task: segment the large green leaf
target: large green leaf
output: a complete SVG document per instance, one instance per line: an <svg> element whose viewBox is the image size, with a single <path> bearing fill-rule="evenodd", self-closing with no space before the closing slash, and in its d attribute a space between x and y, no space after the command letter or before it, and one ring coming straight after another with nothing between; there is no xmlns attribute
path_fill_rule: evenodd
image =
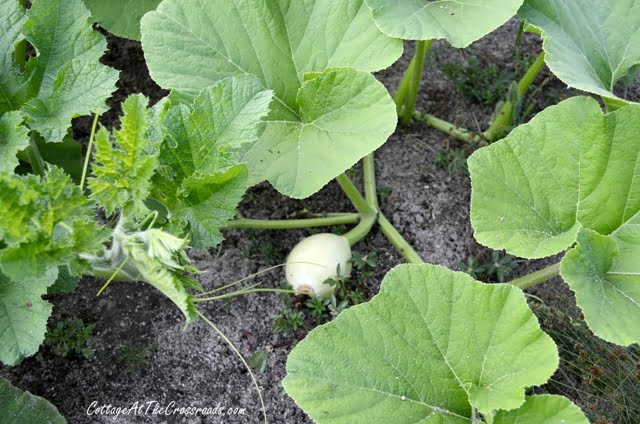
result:
<svg viewBox="0 0 640 424"><path fill-rule="evenodd" d="M239 163L246 151L259 138L259 131L269 111L272 93L264 89L257 78L252 75L225 79L202 91L191 106L179 105L170 109L164 122L167 133L167 141L163 144L161 156L162 169L155 179L155 197L163 202L172 213L171 221L181 226L188 225L194 247L208 247L218 244L223 238L219 230L225 222L234 216L236 208L248 186L246 167Z"/></svg>
<svg viewBox="0 0 640 424"><path fill-rule="evenodd" d="M578 305L583 311L586 322L594 333L605 340L624 345L640 342L640 213L634 219L610 236L604 236L590 230L582 229L578 235L578 245L565 255L561 264L561 274L575 292Z"/></svg>
<svg viewBox="0 0 640 424"><path fill-rule="evenodd" d="M493 424L537 424L546 423L550 424L554 423L563 424L588 424L588 421L583 412L574 404L566 398L560 396L548 395L536 395L527 397L525 404L517 410L507 411L499 411L493 420Z"/></svg>
<svg viewBox="0 0 640 424"><path fill-rule="evenodd" d="M252 74L257 75L264 86L275 93L269 124L254 154L247 158L253 183L267 178L277 189L290 196L303 197L311 195L333 178L383 143L395 128L396 117L392 101L382 86L368 73L388 66L398 58L402 49L401 41L385 37L373 23L370 11L362 0L276 0L243 0L231 2L224 0L166 0L153 12L148 13L142 20L142 41L152 77L162 86L172 89L174 97L193 98L204 88L225 77ZM359 70L336 69L320 75L328 67L354 68ZM272 155L267 158L260 156L266 151Z"/></svg>
<svg viewBox="0 0 640 424"><path fill-rule="evenodd" d="M94 177L89 179L89 185L94 199L111 215L120 209L130 218L139 218L149 212L144 202L148 197L151 189L151 180L158 166L159 147L149 134L149 128L153 126L150 121L154 119L152 111L147 108L148 100L144 95L132 95L125 100L122 107L124 114L121 119L121 129L114 131L113 140L109 132L103 127L96 135L96 150L93 167Z"/></svg>
<svg viewBox="0 0 640 424"><path fill-rule="evenodd" d="M332 179L354 165L357 161L382 145L395 129L397 119L395 107L385 88L370 75L360 71L330 69L305 82L298 93L297 103L300 109L300 121L288 120L270 122L260 140L244 157L252 173L252 184L267 179L281 192L294 198L304 198L316 192Z"/></svg>
<svg viewBox="0 0 640 424"><path fill-rule="evenodd" d="M617 98L613 91L616 83L627 74L632 67L640 62L640 0L526 0L519 12L519 16L543 31L546 62L555 75L571 87L611 98Z"/></svg>
<svg viewBox="0 0 640 424"><path fill-rule="evenodd" d="M21 39L21 31L26 17L24 9L20 6L18 0L5 0L0 7L0 40L0 46L4 47L0 51L0 68L4 71L13 66L15 44Z"/></svg>
<svg viewBox="0 0 640 424"><path fill-rule="evenodd" d="M467 423L471 422L472 406L485 415L496 409L515 409L524 403L524 388L545 383L558 366L558 354L552 339L542 332L521 291L510 285L487 285L477 282L467 275L431 265L402 265L389 272L383 281L380 293L369 303L349 309L332 322L315 329L289 355L284 387L297 403L318 423L360 423L383 422L406 423Z"/></svg>
<svg viewBox="0 0 640 424"><path fill-rule="evenodd" d="M0 5L0 116L7 111L16 110L24 103L24 98L26 94L26 79L21 73L20 69L14 62L14 54L17 43L25 38L20 34L26 18L26 14L24 8L19 5L18 0L5 0Z"/></svg>
<svg viewBox="0 0 640 424"><path fill-rule="evenodd" d="M446 39L455 47L463 48L504 24L517 12L524 0L467 0L463 1L441 0L366 0L373 13L373 18L380 29L390 36L403 39L417 40Z"/></svg>
<svg viewBox="0 0 640 424"><path fill-rule="evenodd" d="M71 178L58 168L53 168L42 178L33 175L21 176L0 174L0 208L3 218L0 222L0 267L6 276L15 281L37 278L52 268L64 265L68 266L72 274L76 275L84 269L84 263L78 256L79 252L90 253L102 250L102 244L108 236L106 230L100 227L95 220L92 202L85 197L79 187L72 183Z"/></svg>
<svg viewBox="0 0 640 424"><path fill-rule="evenodd" d="M112 34L122 37L138 40L140 39L140 21L145 13L154 10L162 0L112 0L108 1L100 0L84 0L84 2L91 12L93 17L97 21Z"/></svg>
<svg viewBox="0 0 640 424"><path fill-rule="evenodd" d="M29 144L28 129L22 125L23 117L20 112L10 112L0 116L0 172L8 173L12 173L19 164L16 154L21 150L25 149Z"/></svg>
<svg viewBox="0 0 640 424"><path fill-rule="evenodd" d="M47 321L52 311L52 305L41 298L47 292L47 288L55 283L57 275L57 268L51 268L36 277L22 279L17 282L11 280L0 272L0 359L4 364L12 366L17 364L24 358L37 352L44 339Z"/></svg>
<svg viewBox="0 0 640 424"><path fill-rule="evenodd" d="M71 124L71 119L99 109L106 110L105 99L109 97L113 91L117 73L112 69L97 63L85 62L74 60L60 68L53 85L51 93L46 96L39 96L30 100L23 108L27 117L27 122L31 129L36 130L46 140L50 142L62 142Z"/></svg>
<svg viewBox="0 0 640 424"><path fill-rule="evenodd" d="M0 408L3 412L3 424L10 424L36 423L57 424L65 424L66 420L62 416L54 405L42 398L23 391L11 385L9 381L0 376Z"/></svg>
<svg viewBox="0 0 640 424"><path fill-rule="evenodd" d="M60 142L66 134L73 117L89 113L98 108L106 109L104 101L114 90L118 72L98 63L106 48L105 38L92 29L88 12L81 0L35 0L27 12L13 0L6 0L0 7L0 28L4 33L0 38L0 49L3 53L0 63L0 113L23 109L26 115L27 123L48 141ZM13 54L17 42L24 38L36 49L37 56L29 59L25 66L14 62Z"/></svg>
<svg viewBox="0 0 640 424"><path fill-rule="evenodd" d="M640 105L631 105L604 116L596 100L577 96L541 113L528 124L518 127L506 139L478 151L468 159L473 189L471 218L477 240L490 247L528 258L538 258L562 252L573 244L582 228L577 248L563 259L562 274L575 292L589 325L597 335L609 341L625 344L640 340L640 225Z"/></svg>

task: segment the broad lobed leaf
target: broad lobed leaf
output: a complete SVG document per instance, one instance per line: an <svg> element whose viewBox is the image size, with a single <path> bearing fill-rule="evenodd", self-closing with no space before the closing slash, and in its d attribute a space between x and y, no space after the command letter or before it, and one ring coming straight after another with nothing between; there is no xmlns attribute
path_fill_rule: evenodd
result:
<svg viewBox="0 0 640 424"><path fill-rule="evenodd" d="M331 180L353 166L358 160L380 147L393 132L397 122L395 105L384 87L369 74L351 69L329 69L305 81L298 94L297 103L299 107L300 121L285 120L270 122L259 142L244 156L252 173L252 183L258 183L266 178L280 191L294 198L304 198L316 192Z"/></svg>
<svg viewBox="0 0 640 424"><path fill-rule="evenodd" d="M19 164L16 154L21 150L25 149L29 144L28 128L22 126L23 118L21 112L10 112L0 116L0 173L12 173Z"/></svg>
<svg viewBox="0 0 640 424"><path fill-rule="evenodd" d="M369 303L349 309L332 322L315 329L289 355L284 387L297 403L318 423L343 423L397 422L470 423L473 406L486 415L496 409L513 410L525 402L524 388L545 383L559 364L557 350L551 338L542 332L521 291L509 285L487 285L477 282L467 275L431 265L401 265L389 272L383 281L380 293Z"/></svg>
<svg viewBox="0 0 640 424"><path fill-rule="evenodd" d="M108 30L112 34L122 37L136 40L140 40L140 21L145 13L154 10L159 5L162 0L112 0L108 1L100 0L84 0L85 4L91 12L93 18L99 22L101 26Z"/></svg>
<svg viewBox="0 0 640 424"><path fill-rule="evenodd" d="M640 0L526 0L518 14L530 24L542 30L546 55L546 63L556 76L571 87L610 98L619 99L614 90L616 83L627 74L633 66L640 63Z"/></svg>
<svg viewBox="0 0 640 424"><path fill-rule="evenodd" d="M66 421L56 408L56 407L43 398L31 394L23 391L11 385L9 381L0 376L0 405L3 405L3 414L12 419L7 423L36 423L59 424L66 424Z"/></svg>
<svg viewBox="0 0 640 424"><path fill-rule="evenodd" d="M0 362L10 366L17 365L24 358L37 352L44 339L47 321L52 311L52 305L41 297L47 293L47 288L53 285L57 276L57 270L54 266L33 277L22 278L18 281L12 281L0 271Z"/></svg>
<svg viewBox="0 0 640 424"><path fill-rule="evenodd" d="M539 424L543 423L576 424L588 424L588 421L584 414L578 407L565 397L553 395L536 395L527 397L525 404L518 409L510 411L498 411L494 419L493 424Z"/></svg>
<svg viewBox="0 0 640 424"><path fill-rule="evenodd" d="M162 86L173 90L173 96L192 100L204 87L229 76L256 75L266 88L273 90L274 99L268 125L254 156L248 157L249 172L254 183L267 179L281 192L294 197L308 197L383 143L395 128L396 118L392 100L377 81L366 73L384 68L397 59L402 51L401 42L384 36L373 23L370 11L362 0L290 1L243 0L239 1L166 0L153 12L148 13L142 20L142 41L152 77ZM306 111L312 99L327 99L322 115L326 126L315 128ZM361 70L335 70L312 81L305 81L306 74L321 72L330 67L346 67ZM273 151L272 157L262 163L260 155L269 150ZM374 126L364 133L362 122L365 118ZM353 102L344 101L345 96L355 92L357 97ZM313 157L317 150L324 152L323 157Z"/></svg>
<svg viewBox="0 0 640 424"><path fill-rule="evenodd" d="M140 218L147 214L148 210L144 203L150 194L151 186L151 180L159 164L159 144L155 142L149 134L149 130L152 125L151 120L156 119L151 110L147 108L148 100L144 95L134 95L128 97L123 103L122 107L124 114L121 119L121 129L113 132L113 141L109 132L103 128L96 134L96 150L93 167L93 177L89 179L89 185L94 199L110 214L120 210L128 217L132 219Z"/></svg>
<svg viewBox="0 0 640 424"><path fill-rule="evenodd" d="M24 9L19 5L18 1L6 0L0 4L0 115L8 111L17 110L24 102L27 81L25 77L21 72L19 67L14 62L14 52L17 44L25 38L20 34L26 18L26 14Z"/></svg>
<svg viewBox="0 0 640 424"><path fill-rule="evenodd" d="M524 0L466 0L462 1L440 0L366 0L373 13L373 18L382 31L389 36L409 40L447 39L454 47L463 48L504 24L516 13Z"/></svg>
<svg viewBox="0 0 640 424"><path fill-rule="evenodd" d="M0 251L0 266L6 276L15 281L38 277L46 273L50 268L67 265L75 276L84 269L84 264L77 256L79 252L89 253L99 251L108 235L94 220L93 205L62 170L54 167L43 178L32 175L28 176L0 175L0 210L8 211L0 222L0 239L5 245Z"/></svg>
<svg viewBox="0 0 640 424"><path fill-rule="evenodd" d="M640 257L640 130L640 105L631 105L604 116L596 100L578 96L542 112L529 123L516 129L504 140L477 151L469 160L472 183L472 222L476 237L482 244L523 257L538 258L562 252L577 241L579 245L563 258L561 273L576 293L577 299L592 330L606 340L625 345L640 341Z"/></svg>
<svg viewBox="0 0 640 424"><path fill-rule="evenodd" d="M263 126L263 120L268 114L272 93L264 89L255 76L242 76L225 79L211 87L203 90L190 107L182 104L170 109L164 122L168 137L162 148L161 159L162 167L154 180L154 197L162 201L172 213L172 222L177 226L187 226L191 233L194 247L207 247L217 245L223 238L219 230L225 222L234 216L236 208L248 186L246 167L240 163L247 147L255 143Z"/></svg>
<svg viewBox="0 0 640 424"><path fill-rule="evenodd" d="M37 132L49 142L62 142L71 124L71 119L99 109L105 110L104 100L109 97L114 89L115 76L114 70L98 63L84 62L74 59L60 69L53 83L53 89L48 97L38 96L28 101L23 107L29 127Z"/></svg>
<svg viewBox="0 0 640 424"><path fill-rule="evenodd" d="M576 299L584 314L585 320L594 333L605 340L622 345L627 345L640 342L640 260L640 219L637 218L614 236L604 236L590 230L582 229L577 238L578 244L566 254L561 263L561 274L576 294Z"/></svg>
<svg viewBox="0 0 640 424"><path fill-rule="evenodd" d="M60 142L65 136L73 118L88 113L101 107L105 109L104 102L115 88L117 71L100 64L99 60L106 48L104 37L92 29L88 12L81 0L34 0L30 9L26 10L15 0L5 0L0 7L0 13L3 17L0 21L0 50L2 54L0 61L0 115L9 111L23 110L28 124L50 142ZM38 56L30 58L25 64L14 63L14 54L17 43L25 39L35 48Z"/></svg>
<svg viewBox="0 0 640 424"><path fill-rule="evenodd" d="M328 67L350 67L366 71L377 71L391 65L400 55L402 48L401 42L385 37L372 23L370 12L362 0L312 0L292 1L242 0L234 2L223 0L169 0L163 2L156 10L147 14L142 20L142 41L152 77L160 84L183 96L194 98L201 90L226 77L250 74L257 75L265 87L274 90L276 98L281 107L296 115L296 97L306 72L322 71Z"/></svg>

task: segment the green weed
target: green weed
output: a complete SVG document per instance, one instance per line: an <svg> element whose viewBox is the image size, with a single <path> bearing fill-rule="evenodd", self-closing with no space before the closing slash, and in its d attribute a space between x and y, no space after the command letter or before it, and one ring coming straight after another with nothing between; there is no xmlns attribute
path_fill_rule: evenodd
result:
<svg viewBox="0 0 640 424"><path fill-rule="evenodd" d="M75 356L79 356L89 360L94 357L95 351L91 349L87 346L87 342L90 340L95 329L95 324L85 324L82 319L69 319L58 322L56 326L48 331L45 338L45 345L50 348L54 354L62 357Z"/></svg>

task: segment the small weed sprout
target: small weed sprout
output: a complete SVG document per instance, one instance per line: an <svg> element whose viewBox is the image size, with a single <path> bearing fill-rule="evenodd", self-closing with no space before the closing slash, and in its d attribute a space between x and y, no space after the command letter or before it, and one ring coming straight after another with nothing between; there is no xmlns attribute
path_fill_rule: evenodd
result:
<svg viewBox="0 0 640 424"><path fill-rule="evenodd" d="M47 333L45 339L45 345L48 346L55 355L63 357L75 356L82 357L86 359L91 359L95 356L95 351L87 346L87 342L90 340L95 329L95 324L85 324L82 319L69 319L58 322L56 326Z"/></svg>
<svg viewBox="0 0 640 424"><path fill-rule="evenodd" d="M484 262L473 256L469 256L466 261L462 261L458 263L458 269L468 274L478 280L488 282L495 282L504 283L511 274L518 268L518 264L511 256L499 251L494 251L491 256L491 260Z"/></svg>

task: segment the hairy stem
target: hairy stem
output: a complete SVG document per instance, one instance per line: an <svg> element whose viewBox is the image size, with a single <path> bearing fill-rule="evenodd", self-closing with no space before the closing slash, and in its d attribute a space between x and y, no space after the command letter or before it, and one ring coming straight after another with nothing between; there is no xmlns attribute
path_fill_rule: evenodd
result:
<svg viewBox="0 0 640 424"><path fill-rule="evenodd" d="M346 195L360 214L364 215L371 212L371 207L351 180L346 174L342 174L335 179L339 184Z"/></svg>
<svg viewBox="0 0 640 424"><path fill-rule="evenodd" d="M258 393L259 399L261 404L264 423L268 424L268 420L266 414L266 408L260 387L254 374L251 368L237 348L223 332L208 319L199 311L197 311L197 314L219 335L232 350L235 354L241 361L248 372Z"/></svg>
<svg viewBox="0 0 640 424"><path fill-rule="evenodd" d="M519 278L511 281L508 283L517 287L523 290L534 286L538 284L542 283L560 275L560 263L555 264L538 271L529 274Z"/></svg>
<svg viewBox="0 0 640 424"><path fill-rule="evenodd" d="M488 129L484 132L484 136L487 140L494 141L501 139L512 124L515 106L511 100L507 100L503 104ZM518 83L518 95L520 98L526 95L527 92L544 67L545 63L545 52L543 51L538 55L536 59Z"/></svg>
<svg viewBox="0 0 640 424"><path fill-rule="evenodd" d="M364 186L365 192L365 199L369 205L373 208L377 210L378 208L378 200L376 183L375 168L375 157L373 152L364 158L363 161Z"/></svg>
<svg viewBox="0 0 640 424"><path fill-rule="evenodd" d="M32 170L35 175L41 176L41 177L45 175L45 163L41 155L36 142L33 135L29 141L30 146L27 150L30 164L31 164Z"/></svg>
<svg viewBox="0 0 640 424"><path fill-rule="evenodd" d="M378 217L378 222L382 231L408 263L422 264L424 262L420 256L391 223L381 212Z"/></svg>
<svg viewBox="0 0 640 424"><path fill-rule="evenodd" d="M356 209L360 212L361 219L360 223L354 228L347 233L343 235L349 242L351 246L352 246L365 237L370 232L377 220L377 210L369 204L346 174L342 174L336 179L339 184Z"/></svg>
<svg viewBox="0 0 640 424"><path fill-rule="evenodd" d="M416 51L406 71L397 93L396 100L397 109L400 120L403 125L407 125L412 119L423 73L424 60L431 46L433 40L421 40L416 43Z"/></svg>
<svg viewBox="0 0 640 424"><path fill-rule="evenodd" d="M544 51L539 54L534 62L519 82L518 87L520 96L524 96L545 66L545 53Z"/></svg>
<svg viewBox="0 0 640 424"><path fill-rule="evenodd" d="M86 180L88 169L89 164L96 132L98 120L100 112L98 108L95 114L91 129L88 146L83 168L80 184L80 188L84 190L84 185Z"/></svg>
<svg viewBox="0 0 640 424"><path fill-rule="evenodd" d="M424 114L416 111L414 114L415 119L425 123L431 127L446 134L447 134L456 139L471 144L485 144L485 140L482 135L468 130L438 118L429 114Z"/></svg>
<svg viewBox="0 0 640 424"><path fill-rule="evenodd" d="M348 240L351 247L368 235L375 224L377 220L377 215L374 211L365 215L363 215L362 219L358 225L342 236Z"/></svg>
<svg viewBox="0 0 640 424"><path fill-rule="evenodd" d="M494 117L488 129L483 133L483 137L491 142L497 141L503 137L511 126L513 121L514 105L512 101L507 100L502 103L502 105L497 113Z"/></svg>
<svg viewBox="0 0 640 424"><path fill-rule="evenodd" d="M118 277L125 266L129 258L125 258L119 266L114 270L112 274L106 282L99 290L96 295L96 296L100 296L101 293Z"/></svg>
<svg viewBox="0 0 640 424"><path fill-rule="evenodd" d="M357 224L360 220L360 215L356 213L345 213L343 214L329 214L323 217L303 219L280 220L252 219L237 219L229 222L224 225L224 229L259 229L272 230L289 229L306 228L326 226Z"/></svg>

